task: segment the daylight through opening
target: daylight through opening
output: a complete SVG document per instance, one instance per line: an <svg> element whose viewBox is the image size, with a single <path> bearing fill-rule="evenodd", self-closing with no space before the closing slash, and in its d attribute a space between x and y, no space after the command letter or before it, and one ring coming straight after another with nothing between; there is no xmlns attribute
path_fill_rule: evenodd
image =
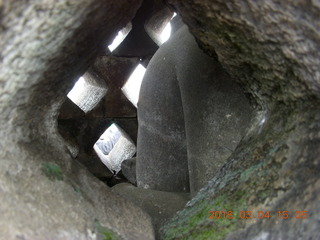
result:
<svg viewBox="0 0 320 240"><path fill-rule="evenodd" d="M108 127L104 133L100 137L94 145L93 147L96 153L100 159L109 170L114 173L118 173L121 169L121 163L125 160L133 157L136 152L136 147L131 139L117 124L113 123L110 127Z"/></svg>
<svg viewBox="0 0 320 240"><path fill-rule="evenodd" d="M117 48L126 37L128 35L132 28L132 25L130 21L127 26L120 30L117 35L114 39L112 43L108 46L108 49L112 52Z"/></svg>
<svg viewBox="0 0 320 240"><path fill-rule="evenodd" d="M130 102L136 107L138 102L141 85L146 69L140 64L139 64L129 78L125 84L121 89Z"/></svg>
<svg viewBox="0 0 320 240"><path fill-rule="evenodd" d="M107 91L107 87L105 86L100 85L100 87L97 83L96 85L91 84L87 82L84 76L79 78L79 79L75 84L71 91L68 93L67 97L73 102L82 110L86 113L94 108L105 95Z"/></svg>

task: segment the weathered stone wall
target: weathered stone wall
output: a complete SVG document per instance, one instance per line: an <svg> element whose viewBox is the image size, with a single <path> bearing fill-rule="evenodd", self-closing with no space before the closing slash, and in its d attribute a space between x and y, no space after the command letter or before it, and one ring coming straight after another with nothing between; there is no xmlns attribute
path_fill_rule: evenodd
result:
<svg viewBox="0 0 320 240"><path fill-rule="evenodd" d="M319 3L315 1L173 1L175 6L203 49L208 53L216 57L222 65L240 84L256 105L256 121L226 164L197 196L163 228L163 238L168 239L319 239L319 220L317 215L319 211L320 186L319 179L320 160L319 89L319 52L320 36ZM233 218L207 219L210 215L209 211L232 211ZM255 219L240 219L240 211L251 211ZM258 211L269 212L270 218L258 219ZM307 211L307 219L296 218L297 211ZM289 211L289 220L278 216L278 211Z"/></svg>
<svg viewBox="0 0 320 240"><path fill-rule="evenodd" d="M88 71L93 85L101 85L108 89L106 94L96 105L93 109L85 114L77 105L67 98L60 108L58 119L58 128L60 133L68 143L68 149L78 154L73 154L73 156L88 168L91 173L100 178L108 176L110 177L112 173L102 164L99 158L93 149L94 143L98 140L101 135L112 123L116 123L136 142L138 126L136 116L136 109L123 93L121 89L130 76L134 69L139 63L138 57L129 58L125 58L103 55L99 55L84 75L88 76Z"/></svg>
<svg viewBox="0 0 320 240"><path fill-rule="evenodd" d="M320 38L319 1L252 1L194 0L186 1L170 0L205 52L215 57L229 74L236 80L256 107L256 116L250 130L223 167L197 196L162 229L164 239L319 239L319 214L320 126L319 101L320 91L319 52ZM21 1L7 0L0 2L0 202L0 239L100 239L119 236L125 239L153 239L154 234L149 217L131 203L112 193L109 188L97 180L80 164L72 158L57 130L58 111L68 91L77 79L84 74L97 55L102 53L116 33L134 18L141 1L57 0L25 0ZM144 9L133 23L135 28L127 42L114 53L122 57L133 56L148 60L157 47L146 34L143 26L150 16L142 16L150 1L145 1ZM239 219L239 212L251 210L256 217L259 211L270 212L271 218ZM233 219L222 218L211 220L209 211L233 211ZM307 219L294 218L295 211L307 211ZM278 218L278 211L289 211L289 219ZM102 122L97 121L95 126L101 126ZM149 41L145 46L143 40Z"/></svg>
<svg viewBox="0 0 320 240"><path fill-rule="evenodd" d="M251 108L249 102L238 85L222 68L218 62L201 51L185 24L171 37L168 42L164 43L153 57L150 62L141 87L138 111L139 126L137 160L137 182L140 187L166 191L191 191L192 195L196 194L216 173L225 163L226 159L230 156L246 132L251 120Z"/></svg>
<svg viewBox="0 0 320 240"><path fill-rule="evenodd" d="M76 161L71 158L57 132L57 121L58 110L66 95L75 81L85 72L98 52L110 42L113 36L133 18L142 1L75 1L71 0L49 1L25 0L27 1L0 1L0 47L1 51L0 74L0 133L0 202L0 239L97 239L120 236L126 239L153 239L153 231L149 217L131 203L110 192L107 187L96 179Z"/></svg>
<svg viewBox="0 0 320 240"><path fill-rule="evenodd" d="M251 0L239 1L212 1L208 0L202 1L184 1L170 0L175 6L203 49L208 53L218 56L219 60L231 75L243 83L251 93L255 95L258 100L275 101L287 104L300 99L312 98L319 95L320 74L318 66L320 62L319 49L319 1L255 1Z"/></svg>

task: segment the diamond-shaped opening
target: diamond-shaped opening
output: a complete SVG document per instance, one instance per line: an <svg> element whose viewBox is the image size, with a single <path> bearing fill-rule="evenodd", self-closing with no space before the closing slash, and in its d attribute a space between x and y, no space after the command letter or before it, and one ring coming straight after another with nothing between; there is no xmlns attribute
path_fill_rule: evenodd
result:
<svg viewBox="0 0 320 240"><path fill-rule="evenodd" d="M162 44L167 41L170 37L171 35L171 26L170 21L165 27L161 33L159 38L160 42L160 44Z"/></svg>
<svg viewBox="0 0 320 240"><path fill-rule="evenodd" d="M140 63L135 69L127 81L121 89L129 101L136 107L138 102L141 85L146 69Z"/></svg>
<svg viewBox="0 0 320 240"><path fill-rule="evenodd" d="M132 24L133 23L129 22L126 27L125 27L119 31L117 35L114 39L112 43L112 44L109 45L108 48L110 51L111 52L113 52L121 43L126 37L128 35L132 28Z"/></svg>
<svg viewBox="0 0 320 240"><path fill-rule="evenodd" d="M165 13L163 17L155 16L156 17L150 19L147 24L146 23L145 29L148 34L158 46L160 46L170 38L171 34L171 20L176 16L176 12L170 15L166 15Z"/></svg>
<svg viewBox="0 0 320 240"><path fill-rule="evenodd" d="M105 83L103 81L99 82L93 79L90 75L86 73L84 76L80 77L78 81L77 81L72 89L68 94L68 98L72 101L82 110L86 113L94 108L105 95L107 91L107 87Z"/></svg>
<svg viewBox="0 0 320 240"><path fill-rule="evenodd" d="M121 169L121 163L125 160L133 157L136 152L136 147L132 140L117 124L113 123L110 127L108 127L104 133L100 137L94 145L93 147L96 153L100 159L108 168L111 172L118 173Z"/></svg>
<svg viewBox="0 0 320 240"><path fill-rule="evenodd" d="M173 16L170 21L170 22L168 22L164 29L162 31L159 37L160 43L161 44L162 44L168 40L170 38L171 34L171 22L170 24L171 20L176 16L176 14L175 12Z"/></svg>

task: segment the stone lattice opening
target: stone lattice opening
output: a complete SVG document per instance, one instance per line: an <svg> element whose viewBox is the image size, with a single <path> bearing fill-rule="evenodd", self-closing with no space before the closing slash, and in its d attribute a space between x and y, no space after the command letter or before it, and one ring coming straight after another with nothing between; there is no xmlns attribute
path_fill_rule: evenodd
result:
<svg viewBox="0 0 320 240"><path fill-rule="evenodd" d="M171 26L170 21L165 27L162 32L160 36L160 43L162 44L167 41L170 37L171 33Z"/></svg>
<svg viewBox="0 0 320 240"><path fill-rule="evenodd" d="M145 74L146 68L139 64L135 69L127 81L121 89L130 102L136 107L137 107L139 97L140 89L144 74Z"/></svg>
<svg viewBox="0 0 320 240"><path fill-rule="evenodd" d="M112 172L116 174L120 172L121 168L121 163L125 160L133 157L136 152L136 148L133 142L126 132L117 125L118 124L113 123L110 127L108 127L105 131L99 138L93 147L96 153L100 159L108 168Z"/></svg>
<svg viewBox="0 0 320 240"><path fill-rule="evenodd" d="M113 39L112 43L108 46L108 50L109 48L110 52L112 52L118 47L130 32L132 28L132 24L133 23L129 22L126 27L125 27L118 32L117 36Z"/></svg>
<svg viewBox="0 0 320 240"><path fill-rule="evenodd" d="M319 1L177 1L113 1L86 0L70 1L10 1L0 1L0 42L2 59L0 66L1 149L0 154L0 239L117 239L149 239L197 239L319 239L319 198L320 194L319 173L320 166L319 61ZM154 82L147 101L139 103L139 135L145 131L140 147L146 151L145 163L139 154L126 165L137 177L138 187L120 183L112 189L106 187L89 173L85 167L96 176L102 172L111 174L94 153L93 145L104 128L115 121L132 136L136 129L136 110L120 91L138 61L147 65L160 44L155 39L172 17L172 10L179 12L196 40L196 45L219 61L206 67L199 59L205 60L190 48L181 48L181 42L163 44L162 48L168 46L167 52L158 53L158 60L153 69L151 63L146 75ZM280 210L289 210L294 221L287 221L278 214L276 224L270 220L244 222L235 220L237 214L248 209L257 217L257 211L276 213ZM180 183L181 164L174 165L179 157L186 166L192 176L194 199L184 208L189 193L181 193L185 186L173 186ZM77 107L68 98L63 105L64 110L56 122L57 111L71 87L70 82L80 77L89 68L79 84L84 89L77 98ZM117 32L131 20L133 29L115 51L106 49ZM208 210L231 210L234 214L234 219L209 220ZM127 149L119 144L121 140L130 142L119 127L121 135L108 155L117 158ZM245 91L259 107L247 112L238 96ZM69 155L57 131L57 126L70 141ZM91 111L107 91L114 96L99 102L102 107ZM227 83L226 79L229 74L241 88L232 92L233 81ZM188 155L171 156L184 146ZM171 144L184 129L186 138L182 135L176 145ZM200 76L216 69L209 80ZM110 163L110 170L116 172L120 169ZM158 188L161 182L172 189ZM164 165L151 167L151 161ZM220 78L215 86L207 85ZM151 111L144 116L144 107ZM192 38L184 38L186 44ZM308 212L304 219L302 212ZM156 188L151 188L150 180ZM159 231L162 226L162 238Z"/></svg>
<svg viewBox="0 0 320 240"><path fill-rule="evenodd" d="M78 81L77 81L72 89L68 94L68 98L72 101L82 110L86 113L93 109L105 95L107 91L107 88L105 84L91 81L88 81L88 75L85 74L84 76L80 77Z"/></svg>
<svg viewBox="0 0 320 240"><path fill-rule="evenodd" d="M171 21L176 15L176 13L174 13L173 17L171 19L166 25L164 29L162 31L159 37L159 41L161 45L162 44L166 42L171 37L172 29L171 25Z"/></svg>

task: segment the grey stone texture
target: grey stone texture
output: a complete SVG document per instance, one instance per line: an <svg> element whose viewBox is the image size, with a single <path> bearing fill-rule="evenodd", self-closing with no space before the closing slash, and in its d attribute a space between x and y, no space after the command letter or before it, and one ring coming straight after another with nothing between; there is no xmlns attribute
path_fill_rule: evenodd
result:
<svg viewBox="0 0 320 240"><path fill-rule="evenodd" d="M160 46L162 43L160 37L160 36L162 32L173 16L173 11L167 6L163 4L160 5L153 11L152 16L148 19L144 25L145 30L154 42L158 44Z"/></svg>
<svg viewBox="0 0 320 240"><path fill-rule="evenodd" d="M319 33L319 1L294 1L290 0L280 1L258 1L250 0L238 1L234 0L230 1L219 0L214 2L209 0L199 1L187 1L169 0L175 7L182 17L184 22L189 26L191 33L195 36L201 48L212 55L217 55L220 62L230 75L239 80L254 97L256 101L282 102L287 105L299 99L312 98L320 93L319 84Z"/></svg>
<svg viewBox="0 0 320 240"><path fill-rule="evenodd" d="M138 104L138 120L137 161L136 165L137 183L139 187L163 191L184 192L189 192L189 176L187 158L187 151L182 104L180 94L179 83L174 79L176 71L172 68L168 68L168 64L162 64L152 63L159 60L166 62L166 55L160 55L163 51L158 51L150 61L141 86Z"/></svg>
<svg viewBox="0 0 320 240"><path fill-rule="evenodd" d="M188 200L190 200L190 194L186 193L166 192L147 189L138 188L130 184L126 183L122 183L117 185L112 188L112 192L113 191L119 194L134 203L150 215L153 225L155 229L155 233L156 239L161 239L159 230L161 226L162 226L179 211L183 209Z"/></svg>
<svg viewBox="0 0 320 240"><path fill-rule="evenodd" d="M63 120L70 119L79 119L84 118L85 114L79 107L68 98L66 98L60 109L58 119L65 119Z"/></svg>
<svg viewBox="0 0 320 240"><path fill-rule="evenodd" d="M81 77L84 79L83 90L77 95L79 96L74 97L73 102L82 110L86 113L95 108L108 91L108 87L107 86L103 80L96 77L94 73L90 71L88 71Z"/></svg>
<svg viewBox="0 0 320 240"><path fill-rule="evenodd" d="M114 34L132 19L141 1L30 1L0 1L1 16L0 33L1 60L0 65L0 131L1 135L0 140L0 239L101 239L109 237L128 239L154 239L154 233L149 217L130 202L112 193L109 188L95 178L80 164L71 158L64 147L64 143L57 131L57 122L58 111L68 91L79 77L84 73L104 44L110 42ZM127 12L122 17L118 14L123 11Z"/></svg>
<svg viewBox="0 0 320 240"><path fill-rule="evenodd" d="M154 56L148 66L141 88L138 111L139 124L137 162L137 178L138 186L159 190L174 191L189 191L189 186L193 195L210 180L222 166L244 136L251 119L251 108L247 99L238 85L228 75L216 60L206 55L198 46L193 37L189 32L186 26L182 26L169 41L163 44Z"/></svg>
<svg viewBox="0 0 320 240"><path fill-rule="evenodd" d="M127 58L116 57L110 56L100 56L95 59L93 64L91 65L89 70L97 77L95 78L101 79L105 82L108 88L108 92L95 108L87 114L87 118L100 118L132 117L136 117L136 110L135 108L123 93L121 89L129 78L132 73L139 63L139 58L135 57Z"/></svg>
<svg viewBox="0 0 320 240"><path fill-rule="evenodd" d="M139 57L141 58L152 55L155 53L158 48L158 46L151 38L147 33L145 29L145 25L152 16L154 12L158 11L164 7L163 1L153 0L144 0L141 5L132 21L132 28L128 35L124 40L112 53L114 56L123 57Z"/></svg>
<svg viewBox="0 0 320 240"><path fill-rule="evenodd" d="M121 131L121 136L107 157L108 158L107 160L111 165L112 170L116 172L117 174L121 169L121 163L126 159L130 158L134 156L136 152L136 147L133 142L127 134L119 127L120 133Z"/></svg>
<svg viewBox="0 0 320 240"><path fill-rule="evenodd" d="M251 98L256 107L255 119L246 135L224 165L210 182L188 203L186 208L175 216L162 230L163 239L319 239L319 217L318 219L320 192L319 175L320 157L319 92L320 88L319 73L319 50L320 38L319 1L206 1L173 1L172 2L196 38L201 48L211 55L216 56L221 64ZM233 211L234 218L208 219L210 211ZM240 211L251 211L255 218L240 220ZM270 218L259 219L258 211L269 212ZM278 211L289 211L289 220L278 216ZM298 214L305 210L308 216L304 219Z"/></svg>
<svg viewBox="0 0 320 240"><path fill-rule="evenodd" d="M123 161L121 165L121 169L123 174L128 181L134 185L137 185L136 174L136 158L131 158Z"/></svg>
<svg viewBox="0 0 320 240"><path fill-rule="evenodd" d="M157 47L148 37L143 28L154 12L147 8L157 1L161 6L162 1L154 0L144 1L144 8L135 15L142 1L54 0L29 0L21 1L7 0L0 2L0 230L0 239L113 239L154 239L155 234L151 224L155 224L157 237L159 227L174 214L170 207L165 218L159 211L179 202L182 209L185 199L175 194L136 188L126 185L117 186L114 192L92 176L103 176L107 172L98 163L97 156L92 155L92 146L99 136L112 122L116 122L135 140L137 122L134 108L119 112L118 119L106 115L105 106L97 106L97 114L85 115L66 104L60 118L57 123L59 112L66 95L77 79L87 71L98 55L103 55L117 32L132 21L133 29L130 36L118 52L124 58L133 57L133 62L141 58L145 66ZM207 0L168 0L180 15L201 48L219 62L224 69L239 85L250 101L255 110L250 127L238 145L214 176L187 205L162 227L162 239L319 239L320 186L319 177L320 166L319 61L320 38L319 1L268 0L264 1L245 0L241 1ZM209 219L210 211L232 211L234 218ZM166 84L174 91L181 91L181 98L189 99L179 84L170 86L166 80L158 86L162 92ZM251 211L255 219L240 219L240 211ZM175 180L176 171L167 171L162 177ZM270 218L258 219L258 211L269 212ZM279 218L278 211L289 211L289 219ZM173 73L164 69L161 73L165 77ZM303 219L298 211L307 211L307 217ZM65 134L66 141L58 134L58 129ZM117 59L120 65L126 62L130 65L130 61ZM122 187L122 197L115 192ZM199 109L198 115L207 111L203 108ZM159 145L167 152L167 145ZM179 104L183 106L185 100L180 100ZM185 141L185 150L189 148Z"/></svg>
<svg viewBox="0 0 320 240"><path fill-rule="evenodd" d="M95 143L103 133L111 124L115 123L121 127L129 136L133 141L136 146L138 122L137 124L137 119L133 118L95 118L87 114L85 117L79 118L77 116L71 117L71 115L69 119L58 119L58 126L59 132L64 139L65 144L67 148L73 150L74 148L78 149L78 153L76 156L76 160L80 161L83 165L89 169L89 171L99 178L108 176L109 178L112 173L100 160L93 148Z"/></svg>

